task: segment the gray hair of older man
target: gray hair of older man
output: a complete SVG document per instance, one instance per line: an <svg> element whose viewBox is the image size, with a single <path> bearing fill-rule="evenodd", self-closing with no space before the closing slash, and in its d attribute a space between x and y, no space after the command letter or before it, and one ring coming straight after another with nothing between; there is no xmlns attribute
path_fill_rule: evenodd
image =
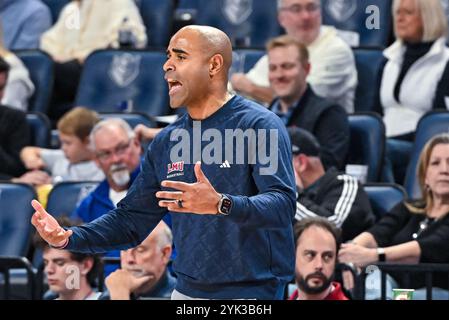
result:
<svg viewBox="0 0 449 320"><path fill-rule="evenodd" d="M93 151L97 150L96 149L94 138L97 132L105 128L117 127L122 129L127 135L129 139L130 140L134 138L135 134L133 130L129 124L124 120L119 118L112 118L108 119L105 119L99 122L95 125L90 133L89 138L89 148Z"/></svg>

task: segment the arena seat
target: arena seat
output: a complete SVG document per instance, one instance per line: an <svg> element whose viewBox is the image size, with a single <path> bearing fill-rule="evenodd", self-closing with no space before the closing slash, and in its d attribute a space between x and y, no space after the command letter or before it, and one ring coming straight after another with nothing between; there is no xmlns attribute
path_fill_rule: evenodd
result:
<svg viewBox="0 0 449 320"><path fill-rule="evenodd" d="M120 118L124 120L133 128L137 126L138 124L142 124L146 126L151 128L155 128L156 126L156 122L151 119L150 118L150 117L142 113L100 113L99 115L101 120L112 118Z"/></svg>
<svg viewBox="0 0 449 320"><path fill-rule="evenodd" d="M54 76L54 62L48 54L39 50L21 50L14 52L22 61L29 71L30 77L35 87L35 91L29 102L28 111L47 113L48 107L51 97L53 88Z"/></svg>
<svg viewBox="0 0 449 320"><path fill-rule="evenodd" d="M82 73L75 104L87 107L99 112L124 112L128 111L141 112L150 116L156 116L167 115L170 111L167 85L164 79L163 65L166 60L166 53L161 51L117 50L98 50L91 54L86 61Z"/></svg>
<svg viewBox="0 0 449 320"><path fill-rule="evenodd" d="M169 41L173 22L174 10L174 0L166 0L162 1L158 0L138 0L136 2L145 25L149 47L164 48L166 47Z"/></svg>
<svg viewBox="0 0 449 320"><path fill-rule="evenodd" d="M380 103L377 98L380 86L384 61L382 50L372 49L354 49L353 51L355 59L358 76L358 84L356 90L354 105L355 112L379 111L381 107L375 104Z"/></svg>
<svg viewBox="0 0 449 320"><path fill-rule="evenodd" d="M209 25L221 29L230 37L234 47L253 47L262 48L269 39L280 34L281 30L277 20L277 0L271 0L257 1L253 0L241 1L217 0L218 1L202 0L181 0L176 11L176 17L181 17L186 13L192 16L193 23L201 25Z"/></svg>
<svg viewBox="0 0 449 320"><path fill-rule="evenodd" d="M99 182L85 181L82 182L61 182L55 185L49 194L48 198L47 207L47 211L53 215L57 217L63 215L70 217L71 213L74 211L77 206L89 193L95 189Z"/></svg>
<svg viewBox="0 0 449 320"><path fill-rule="evenodd" d="M31 145L43 148L48 148L50 145L50 139L51 125L50 121L46 115L42 113L38 112L34 112L32 113L30 112L26 114L26 120L30 127L30 141L29 139Z"/></svg>
<svg viewBox="0 0 449 320"><path fill-rule="evenodd" d="M265 55L265 51L256 49L238 49L234 50L233 63L232 67L238 71L238 72L242 72L246 73L258 62L260 58Z"/></svg>
<svg viewBox="0 0 449 320"><path fill-rule="evenodd" d="M355 113L348 116L350 131L350 147L346 164L355 164L368 166L366 182L375 182L379 181L382 168L385 145L385 128L382 119L376 113Z"/></svg>
<svg viewBox="0 0 449 320"><path fill-rule="evenodd" d="M30 244L31 226L31 217L34 211L31 205L31 201L36 198L36 194L33 188L26 184L2 182L0 186L0 256L26 256Z"/></svg>
<svg viewBox="0 0 449 320"><path fill-rule="evenodd" d="M392 0L379 0L375 1L367 0L322 0L322 10L323 24L327 25L331 25L342 31L341 36L353 47L371 47L384 48L388 46L392 32Z"/></svg>
<svg viewBox="0 0 449 320"><path fill-rule="evenodd" d="M50 9L52 17L53 22L56 22L58 18L60 13L62 10L64 6L70 2L70 0L43 0L43 1Z"/></svg>
<svg viewBox="0 0 449 320"><path fill-rule="evenodd" d="M400 202L406 200L406 194L405 189L401 186L397 184L381 183L372 183L370 184L365 184L363 187L368 195L373 211L377 218L379 219L389 212Z"/></svg>

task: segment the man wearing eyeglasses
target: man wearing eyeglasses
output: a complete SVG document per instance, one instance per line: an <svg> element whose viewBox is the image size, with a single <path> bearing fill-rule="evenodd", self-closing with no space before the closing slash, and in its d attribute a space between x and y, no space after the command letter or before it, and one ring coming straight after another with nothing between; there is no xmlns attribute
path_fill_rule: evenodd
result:
<svg viewBox="0 0 449 320"><path fill-rule="evenodd" d="M141 147L139 142L136 138L134 132L127 122L118 118L111 118L99 122L92 130L90 134L91 148L94 152L94 159L97 165L103 172L106 178L80 204L72 214L71 219L79 219L85 222L90 222L105 214L116 207L119 201L125 197L129 188L137 176L140 172L141 156ZM119 257L121 253L117 250L107 252L106 256L115 257ZM117 267L106 266L106 274L112 272ZM169 216L163 220L171 227L171 221L166 220Z"/></svg>
<svg viewBox="0 0 449 320"><path fill-rule="evenodd" d="M85 198L74 212L72 217L81 219L84 222L89 222L97 218L115 207L120 200L125 197L129 187L137 175L140 171L141 153L140 143L135 139L133 131L125 121L120 119L108 119L100 122L94 127L90 135L91 148L94 152L96 165L103 171L106 178L91 194Z"/></svg>
<svg viewBox="0 0 449 320"><path fill-rule="evenodd" d="M357 74L354 57L350 48L337 34L337 30L330 26L322 26L321 5L320 0L278 0L278 21L288 34L307 46L310 54L311 69L307 81L318 95L329 99L345 108L348 113L354 112L354 99L357 82ZM232 88L243 95L268 104L274 99L274 92L269 88L268 71L268 58L265 54L247 74L234 74L231 79Z"/></svg>

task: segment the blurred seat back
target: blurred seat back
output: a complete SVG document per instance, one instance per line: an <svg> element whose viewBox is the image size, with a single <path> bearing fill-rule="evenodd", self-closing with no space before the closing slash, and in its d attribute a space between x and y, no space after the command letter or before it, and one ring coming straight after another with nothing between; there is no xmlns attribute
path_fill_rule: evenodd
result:
<svg viewBox="0 0 449 320"><path fill-rule="evenodd" d="M82 73L76 99L76 105L84 106L100 112L122 112L126 111L141 112L151 116L165 115L170 113L168 91L162 67L166 60L166 53L161 51L115 50L99 50L91 54L86 61Z"/></svg>
<svg viewBox="0 0 449 320"><path fill-rule="evenodd" d="M56 22L58 18L60 13L62 10L64 6L70 2L70 0L43 0L43 1L50 9L52 17L53 22Z"/></svg>
<svg viewBox="0 0 449 320"><path fill-rule="evenodd" d="M238 49L233 51L233 60L232 67L235 73L236 72L246 73L253 68L256 63L265 55L265 51L257 49Z"/></svg>
<svg viewBox="0 0 449 320"><path fill-rule="evenodd" d="M354 106L356 112L377 111L382 107L376 105L376 103L380 103L377 98L379 93L383 67L385 59L383 56L382 50L372 49L354 49L353 51L355 59L358 76L358 84L356 90Z"/></svg>
<svg viewBox="0 0 449 320"><path fill-rule="evenodd" d="M390 212L398 203L406 199L406 194L405 189L401 186L396 184L380 183L372 184L365 184L364 189L368 195L373 211L376 216L378 220L383 217L386 213Z"/></svg>
<svg viewBox="0 0 449 320"><path fill-rule="evenodd" d="M209 25L218 28L223 31L230 37L234 47L252 47L263 48L269 39L279 35L282 32L277 19L277 0L266 0L262 1L250 0L217 0L213 1L207 0L180 0L176 16L182 16L184 11L191 14L194 9L193 23L201 25Z"/></svg>
<svg viewBox="0 0 449 320"><path fill-rule="evenodd" d="M48 148L50 145L50 141L51 125L50 121L46 115L40 112L36 112L30 113L30 112L26 114L26 119L30 127L30 133L31 135L29 140L31 145L43 148Z"/></svg>
<svg viewBox="0 0 449 320"><path fill-rule="evenodd" d="M63 215L70 217L71 214L82 200L92 191L95 189L99 182L83 181L85 182L63 182L56 184L50 192L48 199L47 206L47 211L53 215L57 217Z"/></svg>
<svg viewBox="0 0 449 320"><path fill-rule="evenodd" d="M148 47L165 48L168 44L172 30L174 10L174 0L139 0L135 2L137 4L144 23L145 24L148 42Z"/></svg>
<svg viewBox="0 0 449 320"><path fill-rule="evenodd" d="M138 124L142 124L146 126L151 128L155 128L156 126L156 122L151 119L150 118L150 117L142 113L114 113L110 112L112 113L100 113L99 115L101 120L103 120L113 118L119 118L124 120L133 128L137 126Z"/></svg>
<svg viewBox="0 0 449 320"><path fill-rule="evenodd" d="M379 0L375 1L367 0L321 0L323 25L331 25L342 31L341 36L353 47L371 47L384 48L389 45L392 29L392 0Z"/></svg>
<svg viewBox="0 0 449 320"><path fill-rule="evenodd" d="M30 242L31 232L32 232L31 217L34 211L31 205L31 201L36 198L36 194L34 190L31 186L24 184L10 183L4 182L0 184L0 256L26 256Z"/></svg>
<svg viewBox="0 0 449 320"><path fill-rule="evenodd" d="M418 181L417 172L418 161L425 144L434 136L441 133L449 133L449 111L431 111L424 115L420 120L417 126L416 134L412 154L409 160L404 185L408 195L412 199L417 199L421 198L421 192Z"/></svg>
<svg viewBox="0 0 449 320"><path fill-rule="evenodd" d="M368 170L366 178L366 182L375 182L379 181L382 168L385 145L385 128L382 120L376 113L355 113L348 116L350 131L350 146L347 160L347 164L363 165L368 166Z"/></svg>
<svg viewBox="0 0 449 320"><path fill-rule="evenodd" d="M54 63L50 56L44 52L39 50L21 50L14 52L22 61L28 70L32 81L35 87L34 93L30 99L29 104L28 111L35 112L41 112L45 114L47 113L48 107L52 93L54 78Z"/></svg>

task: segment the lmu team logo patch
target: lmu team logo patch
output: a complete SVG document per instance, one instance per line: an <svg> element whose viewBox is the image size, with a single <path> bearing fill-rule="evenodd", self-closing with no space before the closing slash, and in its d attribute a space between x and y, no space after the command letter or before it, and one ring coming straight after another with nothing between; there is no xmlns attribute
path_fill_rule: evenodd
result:
<svg viewBox="0 0 449 320"><path fill-rule="evenodd" d="M171 163L167 165L168 169L167 174L167 178L171 178L173 177L180 176L184 175L184 161L181 161L177 162Z"/></svg>

